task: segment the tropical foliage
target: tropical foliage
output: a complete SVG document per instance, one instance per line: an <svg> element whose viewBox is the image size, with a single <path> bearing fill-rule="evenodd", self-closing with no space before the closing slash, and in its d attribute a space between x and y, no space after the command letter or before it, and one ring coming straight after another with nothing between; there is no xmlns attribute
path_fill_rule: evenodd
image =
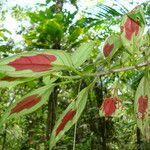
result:
<svg viewBox="0 0 150 150"><path fill-rule="evenodd" d="M38 8L45 8L41 10L24 10L19 14L22 10L16 7L12 9L15 17L21 21L30 19L31 27L26 27L22 24L20 33L23 38L25 51L20 50L20 53L12 51L8 53L5 47L0 62L0 79L1 101L0 106L1 110L0 125L1 140L0 141L2 150L7 149L38 149L42 150L55 149L90 149L95 150L104 149L148 149L150 142L150 120L149 116L150 110L150 52L149 50L150 36L147 30L147 24L146 20L148 11L142 10L150 6L145 4L137 6L133 10L128 12L126 8L122 6L119 11L103 4L97 5L100 11L96 12L83 12L84 15L78 19L76 17L80 11L77 1L70 1L70 5L74 6L75 10L73 13L63 7L68 1L48 1L44 4L38 4ZM8 38L4 36L3 32L10 32L3 29L1 34L2 40L8 42ZM11 50L10 43L5 43L9 48ZM26 15L22 19L20 15ZM120 27L120 31L114 31ZM13 137L8 137L8 135L13 135ZM17 54L10 56L13 53Z"/></svg>

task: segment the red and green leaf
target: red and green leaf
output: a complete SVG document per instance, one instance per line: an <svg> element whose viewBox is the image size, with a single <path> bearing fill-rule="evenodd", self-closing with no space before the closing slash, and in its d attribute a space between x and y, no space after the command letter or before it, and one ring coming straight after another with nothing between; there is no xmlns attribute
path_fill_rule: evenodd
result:
<svg viewBox="0 0 150 150"><path fill-rule="evenodd" d="M117 110L120 106L121 101L120 101L118 97L106 97L103 101L101 108L99 112L100 116L110 117L111 116L115 114Z"/></svg>
<svg viewBox="0 0 150 150"><path fill-rule="evenodd" d="M105 42L103 49L103 53L106 58L106 59L111 60L114 56L115 54L119 49L122 45L121 40L119 35L112 35L108 37Z"/></svg>
<svg viewBox="0 0 150 150"><path fill-rule="evenodd" d="M127 12L127 16L136 22L138 22L140 26L147 24L146 23L146 22L143 11L142 7L140 5L136 7L133 9L133 10L128 13Z"/></svg>
<svg viewBox="0 0 150 150"><path fill-rule="evenodd" d="M19 77L14 77L8 76L4 76L0 78L0 87L3 88L11 88L17 85L22 83L31 81L35 79L36 78L30 77L31 78Z"/></svg>
<svg viewBox="0 0 150 150"><path fill-rule="evenodd" d="M65 133L66 132L76 123L84 109L87 101L88 95L89 87L88 87L84 89L78 94L77 99L72 102L71 103L64 112L61 116L56 123L56 124L52 132L50 140L50 149L52 149L58 141L59 140L62 138Z"/></svg>
<svg viewBox="0 0 150 150"><path fill-rule="evenodd" d="M0 73L4 73L8 76L15 77L39 77L48 74L52 72L55 72L60 70L64 70L69 68L73 68L73 64L71 58L71 56L67 53L64 52L60 50L59 51L53 50L38 52L30 52L21 54L7 58L1 60L0 65Z"/></svg>
<svg viewBox="0 0 150 150"><path fill-rule="evenodd" d="M126 49L131 51L132 52L139 49L140 45L141 45L141 41L144 30L145 24L145 19L143 14L144 14L142 9L141 7L137 7L137 8L126 14L123 18L121 24L121 39L123 44Z"/></svg>
<svg viewBox="0 0 150 150"><path fill-rule="evenodd" d="M135 102L134 104L136 117L137 119L137 124L141 131L143 135L147 135L146 134L145 130L146 131L150 124L150 119L149 115L150 111L150 77L149 75L145 75L141 80L137 89L135 96Z"/></svg>
<svg viewBox="0 0 150 150"><path fill-rule="evenodd" d="M16 117L21 116L27 114L28 114L34 111L43 105L48 99L51 92L53 88L53 84L52 86L45 86L38 89L30 93L22 98L18 101L16 101L7 111L6 109L6 113L2 116L2 120L0 121L0 125L4 123L8 118L12 118L18 116Z"/></svg>

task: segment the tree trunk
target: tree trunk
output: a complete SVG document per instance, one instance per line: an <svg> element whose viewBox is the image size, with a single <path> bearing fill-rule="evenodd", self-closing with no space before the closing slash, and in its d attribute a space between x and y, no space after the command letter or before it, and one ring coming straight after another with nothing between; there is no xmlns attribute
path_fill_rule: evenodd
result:
<svg viewBox="0 0 150 150"><path fill-rule="evenodd" d="M58 90L58 86L56 86L51 94L49 98L48 105L47 121L46 130L46 139L45 150L49 150L49 143L50 135L52 131L56 121L56 112L57 104ZM56 2L55 9L55 13L58 13L62 11L63 4L63 0L57 0ZM55 40L52 48L54 49L58 49L57 50L61 49L60 43L61 41L61 39L57 39L56 42Z"/></svg>
<svg viewBox="0 0 150 150"><path fill-rule="evenodd" d="M48 115L47 122L46 137L47 141L48 141L50 137L50 133L51 133L55 123L56 119L56 113L57 101L58 91L58 87L57 85L54 89L54 91L52 93L49 98L48 105Z"/></svg>

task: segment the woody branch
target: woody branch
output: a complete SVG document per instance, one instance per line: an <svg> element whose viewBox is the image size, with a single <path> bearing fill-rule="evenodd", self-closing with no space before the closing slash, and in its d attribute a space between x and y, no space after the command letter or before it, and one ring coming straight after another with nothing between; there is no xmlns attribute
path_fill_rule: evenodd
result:
<svg viewBox="0 0 150 150"><path fill-rule="evenodd" d="M146 61L146 62L141 63L137 65L125 67L124 68L120 68L111 70L103 71L104 72L99 72L91 74L86 75L89 76L102 76L112 73L124 72L130 70L137 69L145 66L149 66L150 65L150 61Z"/></svg>
<svg viewBox="0 0 150 150"><path fill-rule="evenodd" d="M150 66L150 61L145 61L147 62L143 62L139 64L133 66L129 66L121 68L110 70L108 70L100 72L86 74L82 74L80 77L80 75L74 76L59 76L58 74L58 77L63 78L74 79L78 79L82 77L98 76L103 76L109 74L123 72L136 69L141 68L145 66L146 68L146 66Z"/></svg>

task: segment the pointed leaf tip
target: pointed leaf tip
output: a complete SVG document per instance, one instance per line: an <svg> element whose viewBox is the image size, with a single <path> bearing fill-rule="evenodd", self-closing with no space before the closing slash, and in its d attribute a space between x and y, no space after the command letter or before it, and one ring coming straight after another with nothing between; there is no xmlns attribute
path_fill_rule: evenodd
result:
<svg viewBox="0 0 150 150"><path fill-rule="evenodd" d="M127 16L134 20L134 21L139 23L140 26L147 24L146 23L144 15L144 12L141 6L138 6L136 7L128 13L127 12Z"/></svg>

